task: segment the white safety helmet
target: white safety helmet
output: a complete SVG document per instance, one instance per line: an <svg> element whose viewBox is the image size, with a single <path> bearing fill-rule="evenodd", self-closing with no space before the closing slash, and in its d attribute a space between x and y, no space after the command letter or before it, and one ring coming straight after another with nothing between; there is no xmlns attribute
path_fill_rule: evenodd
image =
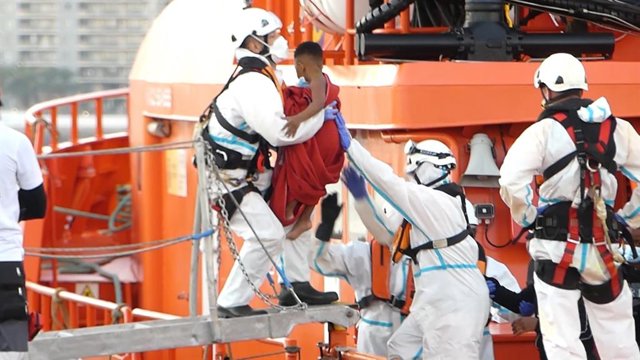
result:
<svg viewBox="0 0 640 360"><path fill-rule="evenodd" d="M273 13L260 8L251 7L243 10L242 9L241 16L237 21L232 31L232 42L235 48L239 48L247 37L253 35L257 37L263 37L283 27L280 19Z"/></svg>
<svg viewBox="0 0 640 360"><path fill-rule="evenodd" d="M406 157L406 163L405 172L408 174L413 174L421 164L427 162L438 168L450 171L456 167L456 160L451 150L443 143L437 140L426 140L416 143L410 139L406 144L404 150Z"/></svg>
<svg viewBox="0 0 640 360"><path fill-rule="evenodd" d="M576 89L588 90L585 71L584 67L580 61L572 55L565 53L555 53L544 60L539 67L534 76L534 84L535 88L539 88L543 84L552 91L557 92L562 92L567 90Z"/></svg>

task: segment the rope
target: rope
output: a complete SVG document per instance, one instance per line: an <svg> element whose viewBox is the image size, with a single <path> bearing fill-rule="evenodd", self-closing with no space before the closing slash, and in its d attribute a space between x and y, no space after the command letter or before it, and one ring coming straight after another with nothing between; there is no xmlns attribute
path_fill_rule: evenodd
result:
<svg viewBox="0 0 640 360"><path fill-rule="evenodd" d="M57 288L51 298L51 311L52 325L52 329L67 329L69 322L69 317L68 310L66 306L64 306L64 300L60 298L60 292L67 290L63 288ZM62 317L61 320L58 315L59 310Z"/></svg>
<svg viewBox="0 0 640 360"><path fill-rule="evenodd" d="M185 141L163 144L158 144L116 148L110 149L81 151L64 153L45 154L36 156L39 159L50 159L74 157L93 155L95 156L100 155L109 155L124 154L146 152L171 150L192 148L194 142L190 140L191 141Z"/></svg>
<svg viewBox="0 0 640 360"><path fill-rule="evenodd" d="M44 258L61 259L74 259L81 257L84 259L96 259L108 257L120 257L127 256L144 252L154 250L173 245L190 240L197 240L213 234L214 230L208 230L198 234L193 234L166 240L160 240L155 245L144 247L146 248L125 251L100 254L87 254L65 255L48 254L44 253L33 252L34 248L29 248L29 251L25 251L25 254L31 256L36 256ZM88 251L96 251L95 249L101 249L97 251L102 251L106 248L110 250L114 248L114 246L109 247L56 249L56 251L69 251L73 252ZM134 245L130 244L128 245L121 245L121 247ZM50 250L52 248L46 248Z"/></svg>
<svg viewBox="0 0 640 360"><path fill-rule="evenodd" d="M603 229L605 242L607 249L613 257L615 262L620 263L624 263L625 261L624 257L618 252L613 250L606 221L607 217L607 211L605 202L601 195L600 188L595 186L591 190L593 194L594 204L596 215L601 222L601 225Z"/></svg>

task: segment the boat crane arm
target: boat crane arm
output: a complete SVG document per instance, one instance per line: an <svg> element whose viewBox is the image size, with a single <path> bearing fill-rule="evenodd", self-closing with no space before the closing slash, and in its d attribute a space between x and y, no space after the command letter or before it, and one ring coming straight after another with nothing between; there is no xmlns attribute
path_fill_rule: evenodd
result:
<svg viewBox="0 0 640 360"><path fill-rule="evenodd" d="M242 116L245 120L248 126L254 130L273 146L277 147L301 143L311 138L320 128L323 124L324 120L324 109L302 123L293 137L288 137L282 129L288 123L284 118L283 104L279 92L275 90L274 86L271 80L263 75L258 73L248 73L237 78L234 82L235 87L242 91Z"/></svg>

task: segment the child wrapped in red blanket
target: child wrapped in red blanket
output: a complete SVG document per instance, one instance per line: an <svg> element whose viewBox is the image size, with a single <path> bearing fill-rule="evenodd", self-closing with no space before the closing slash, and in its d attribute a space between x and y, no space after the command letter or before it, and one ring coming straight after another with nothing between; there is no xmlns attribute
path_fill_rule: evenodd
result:
<svg viewBox="0 0 640 360"><path fill-rule="evenodd" d="M338 182L344 161L344 153L340 145L337 128L334 121L325 121L319 131L310 139L303 143L279 148L272 183L271 209L284 226L295 224L287 235L287 239L295 239L311 227L311 215L315 206L326 193L325 185ZM331 83L327 75L322 72L323 60L323 50L316 42L303 42L296 49L294 56L297 77L303 77L309 85L308 87L288 87L284 89L284 110L288 122L286 126L287 134L293 135L301 123L328 105L335 102L339 110L339 87Z"/></svg>

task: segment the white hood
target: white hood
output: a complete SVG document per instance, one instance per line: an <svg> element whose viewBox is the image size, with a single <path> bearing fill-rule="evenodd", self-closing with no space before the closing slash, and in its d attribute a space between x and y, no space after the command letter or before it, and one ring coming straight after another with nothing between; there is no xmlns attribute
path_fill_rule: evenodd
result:
<svg viewBox="0 0 640 360"><path fill-rule="evenodd" d="M586 107L581 107L578 111L578 115L582 121L589 123L600 123L609 118L612 114L610 107L607 101L604 97L600 97L590 105Z"/></svg>

